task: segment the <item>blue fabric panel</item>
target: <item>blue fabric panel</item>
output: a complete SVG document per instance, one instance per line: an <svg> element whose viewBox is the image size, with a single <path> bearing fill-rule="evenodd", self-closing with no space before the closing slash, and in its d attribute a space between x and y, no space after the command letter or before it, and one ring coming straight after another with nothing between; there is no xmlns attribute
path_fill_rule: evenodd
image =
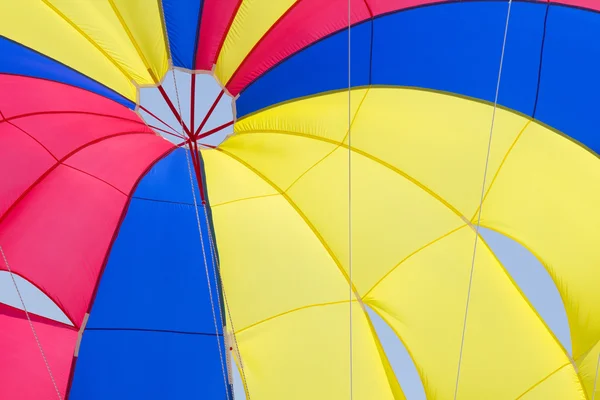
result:
<svg viewBox="0 0 600 400"><path fill-rule="evenodd" d="M171 56L174 66L190 69L194 69L197 41L203 0L162 0L162 5L171 54Z"/></svg>
<svg viewBox="0 0 600 400"><path fill-rule="evenodd" d="M135 108L134 102L130 101L111 89L86 76L79 73L67 66L43 55L29 48L16 43L4 37L0 36L0 73L28 76L50 80L67 84L93 92L113 100L131 109Z"/></svg>
<svg viewBox="0 0 600 400"><path fill-rule="evenodd" d="M223 339L224 311L208 234L212 224L206 224L206 207L198 206L202 235L199 235L194 206L176 199L191 200L191 191L184 149L178 149L156 164L142 180L132 199L108 258L84 334L74 376L70 399L75 400L89 399L188 398L228 399L230 389L224 385L221 363L225 363L225 347ZM140 198L141 191L146 197Z"/></svg>
<svg viewBox="0 0 600 400"><path fill-rule="evenodd" d="M236 102L237 113L239 117L273 104L300 97L319 93L325 91L348 87L348 31L344 30L312 45L273 68L244 90ZM369 81L370 69L370 56L372 25L371 20L351 28L352 45L351 52L352 69L351 74L353 86L367 85Z"/></svg>
<svg viewBox="0 0 600 400"><path fill-rule="evenodd" d="M598 44L600 37L600 13L567 7L551 5L548 17L539 95L536 118L572 137L600 155L600 113L598 109L598 93L600 93L600 48Z"/></svg>
<svg viewBox="0 0 600 400"><path fill-rule="evenodd" d="M367 85L368 63L372 55L371 83L375 85L394 85L420 87L452 92L490 101L494 101L508 6L506 2L466 2L425 6L380 16L374 19L372 53L370 54L370 21L355 27L352 32L352 86ZM237 103L238 117L270 105L303 96L347 87L347 34L344 30L308 47L285 61L259 78L243 91ZM499 101L503 105L527 114L533 113L537 87L546 5L518 2L513 2Z"/></svg>
<svg viewBox="0 0 600 400"><path fill-rule="evenodd" d="M192 335L156 332L86 330L83 338L69 400L136 400L171 399L182 400L193 399L224 400L232 398L225 392L221 366L213 362L219 358L215 336Z"/></svg>
<svg viewBox="0 0 600 400"><path fill-rule="evenodd" d="M376 19L374 33L372 82L376 84L422 87L450 92L494 102L508 7L508 2L466 2L437 5L401 12ZM546 5L514 2L512 6L498 103L529 115L533 112L536 96Z"/></svg>
<svg viewBox="0 0 600 400"><path fill-rule="evenodd" d="M142 198L186 204L193 204L193 200L188 165L188 160L193 174L193 170L191 156L182 149L178 149L165 158L159 161L155 167L151 169L143 180L139 183L134 195L135 198ZM197 179L191 179L195 189L197 203L200 203L200 194L197 185Z"/></svg>

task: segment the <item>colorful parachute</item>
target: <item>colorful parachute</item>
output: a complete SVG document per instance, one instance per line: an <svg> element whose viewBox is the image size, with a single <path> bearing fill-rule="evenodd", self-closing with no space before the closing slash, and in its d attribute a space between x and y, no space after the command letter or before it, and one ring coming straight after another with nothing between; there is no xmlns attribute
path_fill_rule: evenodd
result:
<svg viewBox="0 0 600 400"><path fill-rule="evenodd" d="M593 399L597 392L600 328L600 119L597 96L600 91L600 4L591 0L446 1L442 0L0 0L0 227L1 269L30 282L50 297L71 321L68 325L0 304L0 399L232 399L231 370L239 368L248 400L329 399L381 400L406 398L366 310L374 310L393 330L411 355L429 399ZM561 295L570 327L572 354L566 351L477 232L480 226L497 231L526 246L544 265ZM148 90L169 106L170 120L141 99ZM175 92L164 89L166 79L173 79ZM187 74L188 84L174 77ZM210 142L217 135L229 138Z"/></svg>

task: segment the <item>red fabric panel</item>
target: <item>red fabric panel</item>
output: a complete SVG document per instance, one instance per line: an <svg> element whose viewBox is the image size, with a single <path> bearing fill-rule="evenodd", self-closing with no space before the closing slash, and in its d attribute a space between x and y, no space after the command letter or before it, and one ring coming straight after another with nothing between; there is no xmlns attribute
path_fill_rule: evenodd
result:
<svg viewBox="0 0 600 400"><path fill-rule="evenodd" d="M235 96L248 85L268 70L286 58L318 40L347 27L348 21L348 0L299 0L267 33L257 44L241 64L226 86L229 92ZM454 0L351 0L352 17L351 22L355 24L375 16L400 10L449 2ZM572 5L600 11L600 2L596 0L557 0L550 3ZM548 0L536 0L540 2L548 2ZM211 60L210 68L214 59Z"/></svg>
<svg viewBox="0 0 600 400"><path fill-rule="evenodd" d="M107 139L99 142L80 151L65 161L66 165L72 166L104 180L123 192L129 194L142 170L153 161L172 147L171 143L153 134L128 134Z"/></svg>
<svg viewBox="0 0 600 400"><path fill-rule="evenodd" d="M13 271L29 279L53 300L78 327L86 311L114 231L127 200L126 196L95 178L60 164L35 186L6 216L0 225L0 241Z"/></svg>
<svg viewBox="0 0 600 400"><path fill-rule="evenodd" d="M0 122L0 178L4 188L0 192L0 240L13 270L31 282L52 299L73 322L78 327L88 309L111 242L119 224L130 193L138 180L152 163L172 148L172 144L152 133L134 112L119 104L88 91L41 79L0 74L0 91L0 116L8 119Z"/></svg>
<svg viewBox="0 0 600 400"><path fill-rule="evenodd" d="M195 69L200 70L211 70L217 58L226 35L242 0L205 0L203 4L202 15L198 40L198 44L195 63Z"/></svg>
<svg viewBox="0 0 600 400"><path fill-rule="evenodd" d="M85 114L40 114L10 121L33 136L54 154L59 159L64 157L69 153L87 143L109 136L130 132L138 132L153 133L142 121L131 121L108 117Z"/></svg>
<svg viewBox="0 0 600 400"><path fill-rule="evenodd" d="M60 83L37 78L0 74L0 110L7 120L19 115L43 112L80 112L106 114L132 120L139 120L135 112L109 99L85 90Z"/></svg>
<svg viewBox="0 0 600 400"><path fill-rule="evenodd" d="M6 122L0 122L0 216L4 213L35 180L54 164L55 160L50 154L33 139L15 127Z"/></svg>
<svg viewBox="0 0 600 400"><path fill-rule="evenodd" d="M240 66L227 85L229 92L235 96L247 85L271 67L288 56L300 50L310 44L330 34L348 26L348 0L329 0L325 2L321 0L302 0L294 5L271 29L254 48ZM352 14L351 20L352 24L371 18L364 0L352 0L351 6Z"/></svg>
<svg viewBox="0 0 600 400"><path fill-rule="evenodd" d="M0 370L1 381L0 388L0 399L40 400L57 398L56 392L24 312L0 303ZM63 399L66 392L70 369L77 337L77 332L74 328L36 316L30 315L45 355L51 368L52 373Z"/></svg>

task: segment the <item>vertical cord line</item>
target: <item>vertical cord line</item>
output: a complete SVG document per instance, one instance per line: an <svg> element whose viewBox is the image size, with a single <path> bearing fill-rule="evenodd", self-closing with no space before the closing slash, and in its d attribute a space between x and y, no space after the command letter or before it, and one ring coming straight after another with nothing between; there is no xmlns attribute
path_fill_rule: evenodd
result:
<svg viewBox="0 0 600 400"><path fill-rule="evenodd" d="M505 53L509 24L511 12L512 0L509 0L501 54L500 58L498 75L493 108L491 124L488 140L486 157L484 169L480 199L476 225L472 259L470 270L467 296L465 309L457 371L454 395L454 400L457 400L458 394L462 360L464 348L466 330L474 272L477 247L479 236L482 207L485 195L486 180L489 164L493 134L499 94Z"/></svg>
<svg viewBox="0 0 600 400"><path fill-rule="evenodd" d="M349 357L350 365L349 372L350 394L350 400L353 400L353 333L352 302L353 296L352 259L352 203L351 199L352 191L352 184L351 161L352 156L351 133L351 125L352 121L351 110L351 0L348 0L348 226L349 230L348 239L349 263L349 339Z"/></svg>
<svg viewBox="0 0 600 400"><path fill-rule="evenodd" d="M45 365L54 388L56 393L59 400L63 400L62 396L59 390L54 377L50 366L36 331L28 311L21 293L18 287L16 280L8 262L7 258L1 245L0 248L0 252L15 288L22 307L28 321L30 327L38 348L40 352Z"/></svg>
<svg viewBox="0 0 600 400"><path fill-rule="evenodd" d="M211 286L208 264L204 245L204 241L201 226L193 180L192 169L190 163L190 159L186 150L185 152L186 158L190 182L198 231L203 258L207 283L208 291L215 330L215 335L217 342L217 347L219 355L225 391L229 398L229 387L227 383L228 378L221 350L221 341L219 337L219 332ZM173 77L176 94L176 98L180 115L181 115L181 109L175 71L172 70ZM190 153L197 151L193 145L195 142L191 136L190 138ZM182 123L182 129L184 129L183 121ZM197 180L200 181L199 175Z"/></svg>
<svg viewBox="0 0 600 400"><path fill-rule="evenodd" d="M221 296L221 293L225 304L225 308L231 325L232 336L238 361L239 361L242 378L247 400L250 400L250 393L247 384L246 376L240 351L235 333L235 329L233 320L228 302L226 293L224 289L219 294L219 287L217 284L217 296ZM221 282L221 286L223 282L220 272L220 265L216 251L216 247L209 221L207 209L205 207L205 215L207 227L209 227L208 231L208 235L212 253L212 257L214 262L213 267L213 272L215 275L215 281ZM220 304L219 302L219 311L222 312Z"/></svg>

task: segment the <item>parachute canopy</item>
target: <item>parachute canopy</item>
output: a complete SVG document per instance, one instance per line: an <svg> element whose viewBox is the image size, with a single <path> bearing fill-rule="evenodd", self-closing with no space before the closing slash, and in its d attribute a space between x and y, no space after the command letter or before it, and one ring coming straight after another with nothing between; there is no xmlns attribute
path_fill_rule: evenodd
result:
<svg viewBox="0 0 600 400"><path fill-rule="evenodd" d="M64 313L70 325L0 304L0 397L4 399L232 399L232 369L238 369L248 399L405 399L404 393L366 310L379 314L403 343L416 367L428 399L591 399L595 396L600 344L600 174L597 95L600 90L600 5L590 0L447 1L443 0L181 0L0 1L0 243L3 253L0 268L39 287ZM522 244L540 260L553 280L566 309L573 349L567 353L478 232L480 228L492 229Z"/></svg>

